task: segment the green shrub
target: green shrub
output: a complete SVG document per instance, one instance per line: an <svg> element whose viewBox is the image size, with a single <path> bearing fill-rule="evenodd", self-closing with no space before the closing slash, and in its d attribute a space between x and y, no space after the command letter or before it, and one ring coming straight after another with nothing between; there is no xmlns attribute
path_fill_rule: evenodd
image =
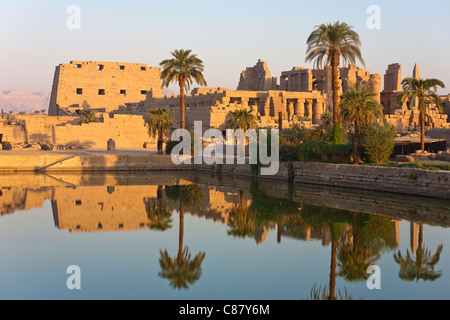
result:
<svg viewBox="0 0 450 320"><path fill-rule="evenodd" d="M352 161L353 149L353 145L351 144L331 144L328 149L329 155L331 162L338 163L351 163Z"/></svg>
<svg viewBox="0 0 450 320"><path fill-rule="evenodd" d="M336 123L333 125L333 129L331 134L331 138L330 140L332 144L343 144L344 139L340 123Z"/></svg>
<svg viewBox="0 0 450 320"><path fill-rule="evenodd" d="M320 119L322 122L324 126L330 126L333 122L333 114L329 112L326 112L321 115Z"/></svg>
<svg viewBox="0 0 450 320"><path fill-rule="evenodd" d="M166 148L165 150L166 154L170 155L171 154L173 149L179 142L180 141L174 141L168 140L166 143Z"/></svg>
<svg viewBox="0 0 450 320"><path fill-rule="evenodd" d="M179 144L182 140L182 138L180 138L179 141L172 141L170 140L166 141L166 146L165 150L166 154L171 154L174 147ZM191 155L194 155L194 132L191 130L189 130L191 137ZM205 147L205 143L202 139L202 148L204 148Z"/></svg>
<svg viewBox="0 0 450 320"><path fill-rule="evenodd" d="M301 160L308 162L308 161L315 162L329 162L329 149L330 143L325 141L320 141L310 140L305 142L301 146Z"/></svg>
<svg viewBox="0 0 450 320"><path fill-rule="evenodd" d="M299 145L291 143L285 143L280 145L279 150L279 157L280 161L300 161L302 157L301 156L301 145Z"/></svg>
<svg viewBox="0 0 450 320"><path fill-rule="evenodd" d="M397 134L395 127L386 123L382 124L375 122L363 127L361 141L361 145L363 149L363 160L366 162L379 165L388 161L393 152L395 144L394 140Z"/></svg>
<svg viewBox="0 0 450 320"><path fill-rule="evenodd" d="M280 144L287 143L294 143L299 145L306 141L310 140L321 141L330 141L330 132L321 128L311 129L307 129L297 124L289 129L285 129L280 132Z"/></svg>

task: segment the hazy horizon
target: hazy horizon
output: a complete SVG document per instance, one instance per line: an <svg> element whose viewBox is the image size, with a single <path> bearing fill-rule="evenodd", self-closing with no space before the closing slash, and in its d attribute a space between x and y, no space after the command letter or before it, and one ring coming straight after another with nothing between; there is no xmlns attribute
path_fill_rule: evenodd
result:
<svg viewBox="0 0 450 320"><path fill-rule="evenodd" d="M450 86L450 65L448 59L449 44L445 43L449 29L446 17L450 7L449 1L437 0L424 2L400 0L394 2L382 1L350 0L343 2L328 0L322 1L320 6L304 1L231 1L223 2L198 0L188 1L84 1L41 1L19 0L15 1L3 1L0 16L1 42L7 49L0 51L0 91L19 90L34 92L51 92L55 66L75 60L145 63L151 66L158 66L160 61L170 57L170 52L176 49L191 49L205 62L205 77L209 87L222 87L236 89L241 71L253 65L260 59L266 61L273 77L280 77L281 71L290 70L294 66L311 68L312 64L304 62L306 54L306 39L316 25L340 20L354 26L354 30L360 34L362 45L362 53L366 63L365 69L383 76L389 64L401 63L403 78L411 76L414 64L418 63L422 78L437 78ZM381 29L369 29L366 22L371 15L366 9L372 5L379 6L381 15ZM66 23L72 15L66 11L71 4L80 8L80 29L69 30ZM446 94L450 91L445 88L438 93Z"/></svg>

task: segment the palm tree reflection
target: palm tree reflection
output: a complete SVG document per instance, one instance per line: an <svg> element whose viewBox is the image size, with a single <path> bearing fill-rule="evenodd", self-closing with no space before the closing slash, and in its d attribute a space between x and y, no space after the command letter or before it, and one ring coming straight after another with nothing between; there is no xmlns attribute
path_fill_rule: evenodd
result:
<svg viewBox="0 0 450 320"><path fill-rule="evenodd" d="M441 277L441 271L435 271L435 265L439 262L441 253L443 248L442 244L438 246L434 255L433 255L423 243L423 224L419 223L419 229L418 246L415 252L416 259L413 254L408 249L405 257L404 258L399 250L393 257L395 262L396 262L400 265L399 278L405 281L412 281L416 280L416 282L420 280L429 281L433 281Z"/></svg>
<svg viewBox="0 0 450 320"><path fill-rule="evenodd" d="M353 299L352 295L348 294L347 290L348 289L344 288L344 292L341 292L340 288L336 293L334 288L333 287L330 291L330 286L325 286L323 287L320 285L315 284L312 288L310 294L310 299L313 300L353 300Z"/></svg>
<svg viewBox="0 0 450 320"><path fill-rule="evenodd" d="M240 202L234 206L231 210L229 215L228 226L227 234L236 237L241 238L252 237L255 232L255 222L256 220L254 212L245 206L244 199L244 190L240 190Z"/></svg>
<svg viewBox="0 0 450 320"><path fill-rule="evenodd" d="M346 281L353 282L365 281L371 276L367 272L368 267L375 264L383 252L393 250L397 245L391 219L387 217L352 212L352 224L351 231L348 235L349 241L340 243L338 256L339 262L339 276L343 277Z"/></svg>
<svg viewBox="0 0 450 320"><path fill-rule="evenodd" d="M147 225L150 230L163 231L171 228L172 218L172 212L169 206L163 203L162 194L162 186L158 186L157 195L157 200L153 200L145 199L144 201L147 214L149 221Z"/></svg>
<svg viewBox="0 0 450 320"><path fill-rule="evenodd" d="M170 281L170 286L175 289L187 289L201 277L202 271L201 265L205 256L205 252L199 252L193 259L188 247L183 247L184 229L184 207L192 208L200 204L203 199L203 193L201 188L197 185L186 185L184 186L170 186L165 188L166 197L175 201L179 201L179 246L177 256L173 257L169 256L167 250L160 250L161 257L159 261L161 269L159 276Z"/></svg>

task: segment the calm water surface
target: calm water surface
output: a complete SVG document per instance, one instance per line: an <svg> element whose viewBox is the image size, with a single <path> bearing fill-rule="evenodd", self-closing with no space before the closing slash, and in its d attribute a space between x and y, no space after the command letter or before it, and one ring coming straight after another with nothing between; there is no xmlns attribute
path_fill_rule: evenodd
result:
<svg viewBox="0 0 450 320"><path fill-rule="evenodd" d="M351 190L298 185L269 181L255 181L235 177L168 173L137 173L124 175L0 175L0 299L252 299L261 300L274 299L293 300L330 298L377 299L450 299L450 202L421 198ZM368 290L366 283L369 275L366 271L369 265L378 265L381 271L381 290ZM79 265L81 290L68 290L66 283L70 275L66 271L70 265Z"/></svg>

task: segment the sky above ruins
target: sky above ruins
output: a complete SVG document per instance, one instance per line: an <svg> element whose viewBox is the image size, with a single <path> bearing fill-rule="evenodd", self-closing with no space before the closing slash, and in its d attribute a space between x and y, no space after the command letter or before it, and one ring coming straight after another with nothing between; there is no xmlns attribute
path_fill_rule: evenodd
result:
<svg viewBox="0 0 450 320"><path fill-rule="evenodd" d="M210 87L222 87L236 89L241 71L262 59L267 62L273 76L280 77L281 71L290 70L293 66L311 67L311 63L305 63L306 39L316 25L339 20L350 24L361 35L362 51L367 70L383 75L389 64L400 63L403 67L403 77L411 76L414 64L418 62L422 78L438 78L450 87L450 64L448 60L450 23L448 17L450 10L450 2L446 0L419 1L415 0L378 1L354 0L338 1L334 0L310 1L285 0L271 1L238 0L216 1L209 0L125 1L95 1L77 0L63 1L41 0L1 0L0 21L0 39L2 46L0 53L0 90L50 91L56 65L74 60L134 62L156 66L175 49L192 49L205 63L205 77ZM367 12L369 7L378 6L380 15L374 11ZM68 10L74 4L79 12ZM446 88L439 93L448 94L450 89Z"/></svg>

